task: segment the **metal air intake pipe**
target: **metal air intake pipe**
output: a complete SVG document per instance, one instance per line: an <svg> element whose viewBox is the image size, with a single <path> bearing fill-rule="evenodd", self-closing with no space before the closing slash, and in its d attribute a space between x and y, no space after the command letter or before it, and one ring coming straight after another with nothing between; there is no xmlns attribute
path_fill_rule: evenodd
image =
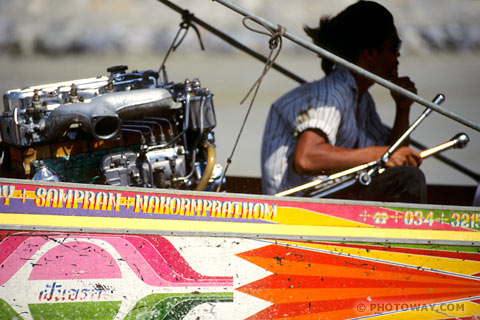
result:
<svg viewBox="0 0 480 320"><path fill-rule="evenodd" d="M72 124L79 124L83 130L92 134L96 139L103 140L115 139L120 137L122 128L122 120L139 119L149 116L159 116L165 111L181 108L181 104L174 101L169 91L162 88L155 88L153 89L141 89L137 90L116 92L104 94L93 98L88 102L80 102L62 105L51 112L45 122L45 127L43 134L49 139L57 139L62 137Z"/></svg>

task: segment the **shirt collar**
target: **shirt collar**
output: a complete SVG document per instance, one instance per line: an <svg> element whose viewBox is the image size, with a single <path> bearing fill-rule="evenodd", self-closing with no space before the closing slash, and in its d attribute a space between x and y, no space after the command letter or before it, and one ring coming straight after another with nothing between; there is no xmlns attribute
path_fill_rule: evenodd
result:
<svg viewBox="0 0 480 320"><path fill-rule="evenodd" d="M332 72L332 76L337 77L341 80L345 82L354 92L358 92L358 88L355 79L353 75L349 70L344 67L337 64L336 64Z"/></svg>

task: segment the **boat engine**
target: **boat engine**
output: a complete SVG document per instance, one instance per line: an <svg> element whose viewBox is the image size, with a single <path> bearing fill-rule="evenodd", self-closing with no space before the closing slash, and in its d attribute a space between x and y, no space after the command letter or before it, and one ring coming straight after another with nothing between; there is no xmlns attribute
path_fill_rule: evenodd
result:
<svg viewBox="0 0 480 320"><path fill-rule="evenodd" d="M201 190L215 190L221 184L222 168L216 161L214 133L216 122L212 92L202 87L198 78L178 83L168 82L165 71L162 78L158 72L152 70L127 72L127 66L114 66L107 69L110 75L43 85L7 91L3 96L4 110L0 117L1 149L3 154L2 175L7 177L127 186Z"/></svg>

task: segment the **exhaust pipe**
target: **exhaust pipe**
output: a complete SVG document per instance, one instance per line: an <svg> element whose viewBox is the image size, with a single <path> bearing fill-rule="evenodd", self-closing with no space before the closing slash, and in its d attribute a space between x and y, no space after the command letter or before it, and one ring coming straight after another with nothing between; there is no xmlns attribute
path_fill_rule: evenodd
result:
<svg viewBox="0 0 480 320"><path fill-rule="evenodd" d="M70 104L62 105L51 112L45 122L45 128L43 133L49 140L61 138L68 130L72 124L79 124L85 131L91 133L97 140L108 140L121 138L122 120L126 120L137 119L149 116L158 116L167 111L181 108L181 103L175 102L168 90L161 88L143 89L128 91L116 92L105 94L92 98L90 102L79 102Z"/></svg>

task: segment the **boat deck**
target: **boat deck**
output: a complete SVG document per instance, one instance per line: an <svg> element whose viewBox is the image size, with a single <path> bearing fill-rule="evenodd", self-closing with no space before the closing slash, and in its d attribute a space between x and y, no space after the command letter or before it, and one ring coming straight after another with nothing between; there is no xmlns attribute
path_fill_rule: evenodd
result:
<svg viewBox="0 0 480 320"><path fill-rule="evenodd" d="M472 205L476 189L475 186L438 185L437 185L427 185L427 204L446 205L451 205L470 206ZM261 189L261 179L257 177L247 177L229 176L227 179L227 192L235 193L256 194L262 194Z"/></svg>

